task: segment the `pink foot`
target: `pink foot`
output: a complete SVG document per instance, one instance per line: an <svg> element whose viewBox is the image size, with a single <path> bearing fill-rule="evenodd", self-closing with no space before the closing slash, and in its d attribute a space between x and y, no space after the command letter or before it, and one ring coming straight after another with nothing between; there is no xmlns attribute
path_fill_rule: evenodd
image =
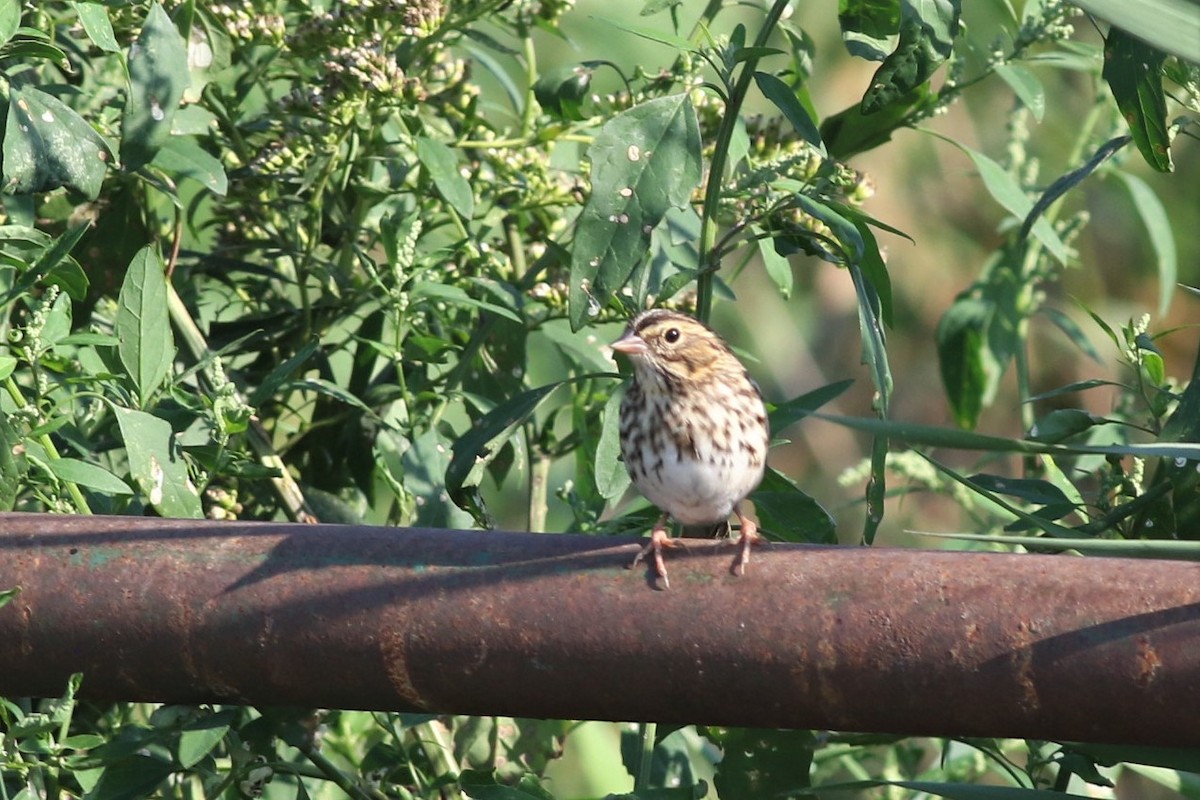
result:
<svg viewBox="0 0 1200 800"><path fill-rule="evenodd" d="M756 523L743 515L740 509L735 508L734 511L740 522L741 535L738 541L738 552L730 568L730 572L734 575L739 576L743 575L750 558L750 553L752 545L766 540L758 533Z"/></svg>
<svg viewBox="0 0 1200 800"><path fill-rule="evenodd" d="M632 569L638 565L648 554L653 553L656 574L661 580L663 589L669 589L669 581L663 557L663 549L682 546L681 542L670 538L666 528L668 516L664 514L655 525L652 530L650 540L635 557L633 561L628 568Z"/></svg>

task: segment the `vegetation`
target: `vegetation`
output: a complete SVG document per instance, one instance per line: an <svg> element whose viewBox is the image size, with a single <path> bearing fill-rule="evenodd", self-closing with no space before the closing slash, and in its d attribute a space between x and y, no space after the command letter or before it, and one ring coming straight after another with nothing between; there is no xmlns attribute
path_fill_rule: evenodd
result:
<svg viewBox="0 0 1200 800"><path fill-rule="evenodd" d="M1195 557L1200 536L1200 364L1180 367L1193 330L1153 322L1193 298L1173 296L1200 249L1171 232L1198 221L1190 179L1156 177L1196 158L1200 57L1184 26L1138 38L1059 2L855 2L821 5L649 2L635 8L567 0L148 2L0 1L0 73L8 114L2 142L0 510L335 521L440 527L486 526L608 534L645 531L648 509L618 504L629 483L614 454L620 377L602 348L633 310L667 304L718 322L751 356L773 407L773 431L799 437L778 447L757 508L769 536L786 541L864 543L905 540L905 527L970 530L955 547L1153 548L1164 557ZM82 703L75 682L57 700L0 699L0 797L586 797L633 788L639 798L808 796L1038 798L1084 788L1101 796L1197 795L1200 771L1195 753L1008 740L966 741L691 726L652 733L560 721ZM816 421L789 427L829 403L855 409L861 464L816 460ZM1095 13L1131 5L1184 15L1192 5L1178 2L1084 4Z"/></svg>

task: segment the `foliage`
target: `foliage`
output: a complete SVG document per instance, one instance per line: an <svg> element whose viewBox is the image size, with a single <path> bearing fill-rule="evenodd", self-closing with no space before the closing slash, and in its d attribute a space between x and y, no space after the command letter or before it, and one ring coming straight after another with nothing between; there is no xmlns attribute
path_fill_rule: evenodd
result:
<svg viewBox="0 0 1200 800"><path fill-rule="evenodd" d="M1102 48L1073 30L1071 8L1055 1L995 5L989 24L965 25L969 9L955 0L838 3L841 43L854 58L878 65L862 98L822 116L811 92L826 76L807 27L818 20L777 0L759 12L713 1L696 18L683 2L649 0L637 19L590 19L587 37L618 37L662 62L660 70L602 58L539 67L546 41L566 35L574 11L567 0L257 2L0 2L0 72L6 100L3 177L0 510L319 520L444 527L508 525L606 534L641 529L642 515L605 515L629 486L615 450L617 373L597 343L645 305L680 306L707 320L738 279L768 283L789 300L819 260L835 265L853 294L875 418L846 422L871 435L870 456L849 480L866 482L862 543L880 532L892 477L954 499L975 522L973 542L1102 551L1112 544L1196 557L1187 533L1199 530L1200 364L1177 379L1147 316L1115 326L1088 312L1126 366L1121 381L1080 380L1034 395L1030 375L1034 321L1047 319L1079 353L1102 358L1052 293L1068 267L1088 268L1074 247L1089 225L1078 196L1102 177L1128 194L1153 248L1165 314L1178 276L1170 209L1135 167L1169 173L1200 112L1200 67L1167 48L1107 27ZM289 796L545 798L555 789L541 778L581 734L568 722L121 704L97 708L76 701L78 676L57 700L0 700L0 797ZM1035 798L1108 782L1123 761L1160 783L1194 781L1197 765L1170 751L1104 750L1034 741L959 741L691 727L628 735L624 762L640 798L865 793L880 797ZM956 430L894 422L893 338L906 331L885 245L907 235L864 210L874 183L852 162L944 112L994 76L1016 102L997 158L955 136L931 135L968 155L984 193L1006 215L982 274L943 312L935 333L940 374ZM769 534L786 541L836 542L833 518L793 480L773 470L756 499ZM1054 116L1058 72L1070 72L1095 98L1064 153L1043 157L1029 124ZM1020 454L1022 475L958 471L902 444ZM1013 368L1022 437L974 433ZM777 432L841 395L842 380L773 407ZM1060 401L1101 387L1116 388L1116 406L1102 417Z"/></svg>

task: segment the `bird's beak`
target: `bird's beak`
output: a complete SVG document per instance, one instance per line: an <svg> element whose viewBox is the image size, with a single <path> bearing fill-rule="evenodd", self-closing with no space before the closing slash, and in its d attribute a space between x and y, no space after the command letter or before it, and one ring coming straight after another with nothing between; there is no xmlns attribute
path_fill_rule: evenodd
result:
<svg viewBox="0 0 1200 800"><path fill-rule="evenodd" d="M648 350L645 340L632 331L627 331L623 336L611 344L611 347L614 351L623 353L631 356L645 354Z"/></svg>

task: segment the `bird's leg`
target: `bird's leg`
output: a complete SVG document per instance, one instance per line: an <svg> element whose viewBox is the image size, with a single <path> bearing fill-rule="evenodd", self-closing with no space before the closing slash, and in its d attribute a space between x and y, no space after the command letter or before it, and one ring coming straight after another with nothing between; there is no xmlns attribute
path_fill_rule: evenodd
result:
<svg viewBox="0 0 1200 800"><path fill-rule="evenodd" d="M662 552L664 548L671 548L681 545L678 541L670 538L667 528L668 514L664 513L659 519L652 530L650 540L641 550L629 566L630 570L635 567L649 554L653 553L656 574L662 579L663 589L670 588Z"/></svg>
<svg viewBox="0 0 1200 800"><path fill-rule="evenodd" d="M730 568L731 573L739 576L744 574L746 564L749 562L751 545L764 541L763 537L757 532L757 524L742 513L740 504L734 507L733 511L739 520L741 534L738 543L738 552Z"/></svg>

